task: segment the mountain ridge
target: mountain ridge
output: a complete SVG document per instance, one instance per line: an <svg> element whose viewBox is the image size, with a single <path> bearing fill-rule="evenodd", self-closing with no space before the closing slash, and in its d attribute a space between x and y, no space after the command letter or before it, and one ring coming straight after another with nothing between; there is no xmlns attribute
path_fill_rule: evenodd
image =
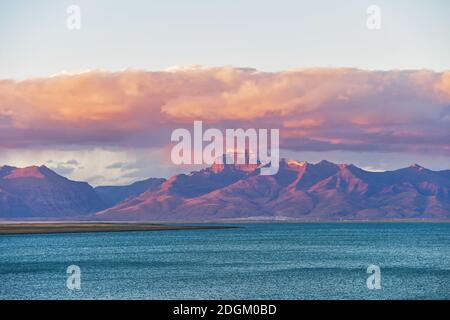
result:
<svg viewBox="0 0 450 320"><path fill-rule="evenodd" d="M252 170L243 170L229 165L220 171L207 168L189 175L177 175L162 183L160 187L129 199L96 214L101 219L165 220L172 221L184 220L189 221L244 219L254 219L258 218L294 220L333 220L434 219L450 219L450 180L445 171L432 171L416 165L401 169L382 172L367 171L350 164L335 164L325 160L315 164L282 159L279 172L273 176L263 176L258 174L259 168ZM197 175L202 175L202 192L185 191L199 182ZM214 184L219 173L229 178L221 185Z"/></svg>
<svg viewBox="0 0 450 320"><path fill-rule="evenodd" d="M336 164L325 160L315 163L281 159L279 173L272 176L259 175L260 166L242 165L216 165L186 174L179 174L166 179L149 178L126 186L102 186L94 188L85 182L72 181L43 166L33 166L22 168L7 166L0 167L0 219L43 219L163 221L174 221L271 220L315 221L361 220L450 220L450 170L433 171L416 164L401 169L379 172L367 171L351 164Z"/></svg>
<svg viewBox="0 0 450 320"><path fill-rule="evenodd" d="M77 219L99 210L104 209L99 198L90 185L86 182L73 181L59 175L55 172L45 166L32 166L23 168L19 168L10 166L2 166L0 169L0 219L45 218L70 218Z"/></svg>

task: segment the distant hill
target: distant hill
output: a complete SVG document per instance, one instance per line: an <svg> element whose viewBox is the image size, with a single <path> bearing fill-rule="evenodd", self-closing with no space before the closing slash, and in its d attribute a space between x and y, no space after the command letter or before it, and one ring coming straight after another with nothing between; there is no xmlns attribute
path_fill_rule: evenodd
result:
<svg viewBox="0 0 450 320"><path fill-rule="evenodd" d="M450 178L449 171L432 171L417 165L393 171L381 172L369 172L352 165L336 164L326 161L315 164L290 160L282 160L277 176L264 176L259 174L259 168L228 165L212 167L186 175L184 174L174 176L153 189L127 199L111 208L107 209L96 214L97 218L120 220L193 221L235 219L266 219L314 221L343 220L450 219Z"/></svg>
<svg viewBox="0 0 450 320"><path fill-rule="evenodd" d="M132 196L136 196L148 190L151 190L157 187L166 180L164 179L155 178L151 178L146 180L136 182L132 184L124 186L101 186L94 188L95 191L102 201L107 207L111 207L128 198Z"/></svg>
<svg viewBox="0 0 450 320"><path fill-rule="evenodd" d="M91 186L85 182L78 182L72 181L57 174L45 166L34 166L23 168L17 168L8 166L0 167L0 219L44 218L73 219L81 218L101 209L105 208L100 199Z"/></svg>

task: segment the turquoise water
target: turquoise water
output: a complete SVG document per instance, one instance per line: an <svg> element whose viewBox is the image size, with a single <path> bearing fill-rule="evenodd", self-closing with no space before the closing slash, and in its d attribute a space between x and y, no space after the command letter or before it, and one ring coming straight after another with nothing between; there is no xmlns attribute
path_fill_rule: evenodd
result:
<svg viewBox="0 0 450 320"><path fill-rule="evenodd" d="M241 229L223 230L65 234L0 236L0 299L228 299L450 299L450 224L412 223L368 223L364 224L244 224ZM66 268L73 263L81 268L81 290L73 291L66 288ZM366 285L367 268L371 263L381 267L381 290L369 290Z"/></svg>

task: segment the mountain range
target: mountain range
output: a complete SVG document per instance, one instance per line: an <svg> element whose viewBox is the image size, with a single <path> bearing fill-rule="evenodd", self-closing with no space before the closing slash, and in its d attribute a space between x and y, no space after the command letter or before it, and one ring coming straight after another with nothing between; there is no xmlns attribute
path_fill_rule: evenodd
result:
<svg viewBox="0 0 450 320"><path fill-rule="evenodd" d="M17 168L6 166L0 168L0 219L66 219L150 221L209 221L232 220L286 220L309 221L362 220L446 220L450 219L450 170L434 171L415 165L394 171L376 172L366 171L353 165L339 164L323 161L316 164L291 160L281 160L278 174L271 176L259 175L261 167L253 165L216 165L188 174L181 174L165 179L149 179L126 186L92 187L84 182L76 182L60 176L44 166L39 167Z"/></svg>

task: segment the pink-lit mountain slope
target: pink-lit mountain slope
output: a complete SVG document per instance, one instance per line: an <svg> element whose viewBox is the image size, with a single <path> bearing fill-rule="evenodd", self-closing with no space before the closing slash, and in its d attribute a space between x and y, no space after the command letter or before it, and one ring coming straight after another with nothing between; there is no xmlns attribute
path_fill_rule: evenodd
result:
<svg viewBox="0 0 450 320"><path fill-rule="evenodd" d="M8 166L0 167L0 219L45 218L78 218L88 215L105 207L91 186L85 182L75 182L61 176L44 166L39 167L35 166L23 168L17 168Z"/></svg>
<svg viewBox="0 0 450 320"><path fill-rule="evenodd" d="M450 219L450 171L432 171L416 165L399 170L383 172L369 172L352 165L339 165L326 161L315 164L294 161L282 160L278 174L271 176L260 175L258 168L227 165L219 167L215 166L187 175L183 174L172 177L154 189L128 199L110 208L97 213L97 218L107 220L199 221L233 219L267 219L316 221L339 220L381 220L404 219L428 219L443 220Z"/></svg>

